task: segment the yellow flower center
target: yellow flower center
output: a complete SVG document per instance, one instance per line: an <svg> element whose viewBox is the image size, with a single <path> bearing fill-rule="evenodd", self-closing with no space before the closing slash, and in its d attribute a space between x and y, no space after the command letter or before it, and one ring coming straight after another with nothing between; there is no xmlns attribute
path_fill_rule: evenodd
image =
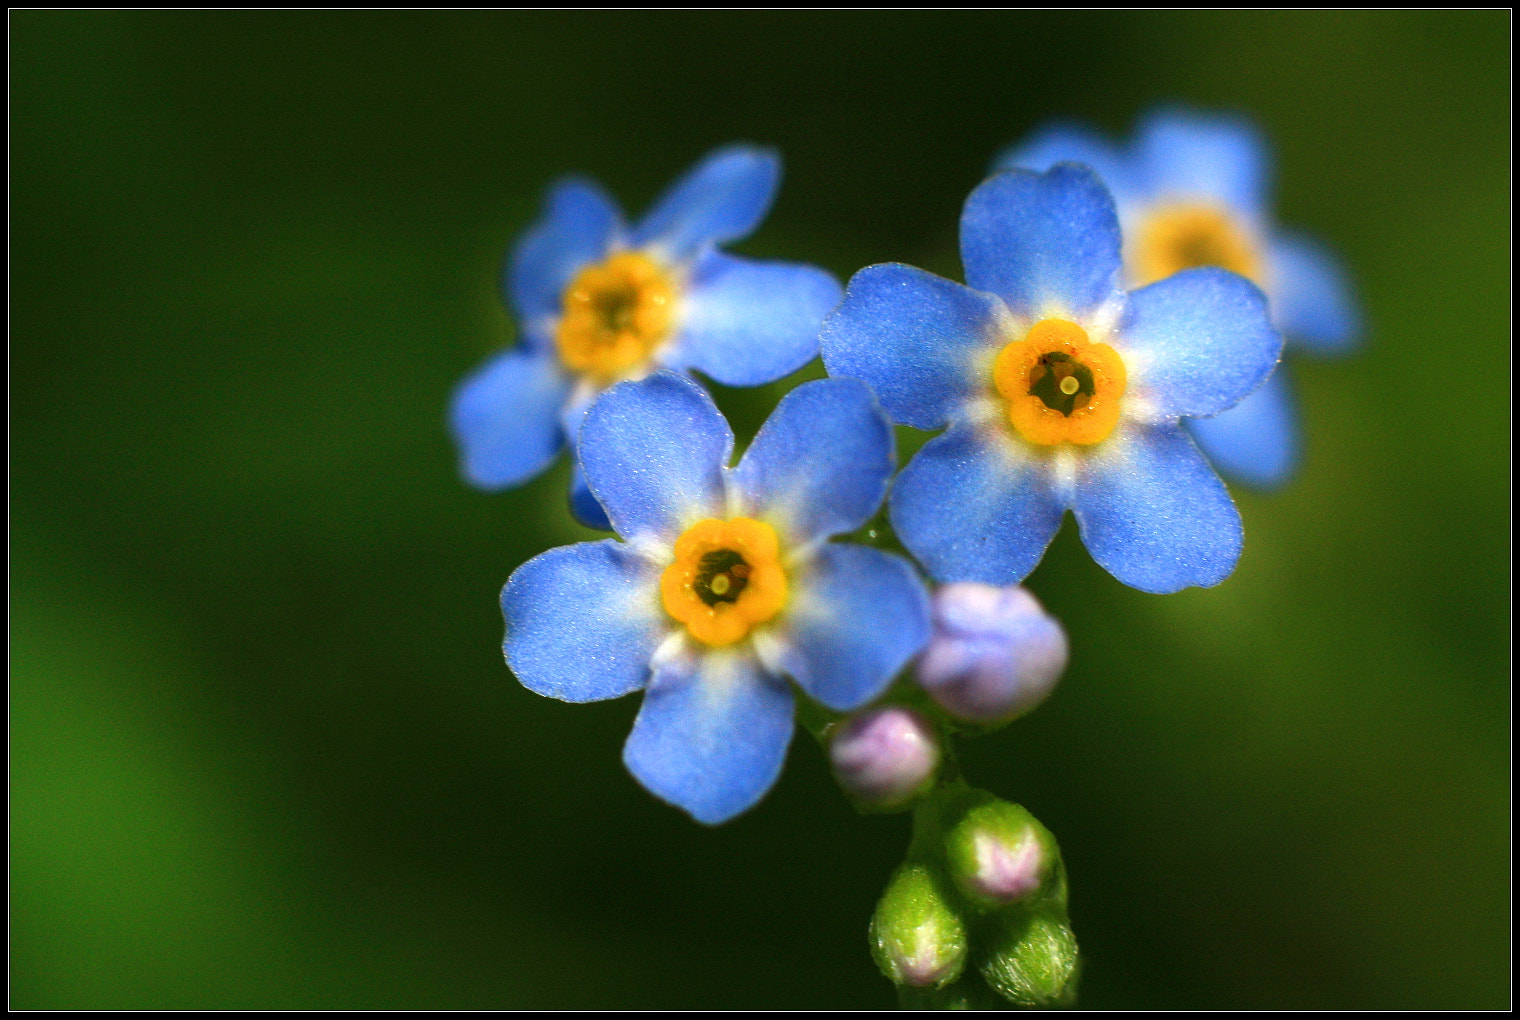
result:
<svg viewBox="0 0 1520 1020"><path fill-rule="evenodd" d="M1181 270L1203 266L1218 266L1254 280L1259 280L1262 266L1260 254L1248 233L1224 210L1214 205L1199 203L1172 203L1155 207L1146 214L1134 236L1128 261L1137 288L1170 276Z"/></svg>
<svg viewBox="0 0 1520 1020"><path fill-rule="evenodd" d="M786 604L788 593L787 578L780 564L778 540L772 527L761 522L742 517L729 520L705 519L688 528L675 543L675 560L662 574L660 588L664 609L676 620L686 625L692 636L711 646L729 645L746 637L753 628L774 618Z"/></svg>
<svg viewBox="0 0 1520 1020"><path fill-rule="evenodd" d="M998 355L993 368L993 384L1006 401L1009 421L1024 439L1037 445L1094 444L1108 437L1117 422L1127 379L1126 369L1117 352L1107 344L1091 342L1082 326L1065 319L1044 319L1034 325L1022 339L1008 343Z"/></svg>
<svg viewBox="0 0 1520 1020"><path fill-rule="evenodd" d="M566 368L589 375L601 382L610 382L645 362L672 331L675 306L676 288L668 273L647 256L637 252L621 252L582 269L563 292L563 311L555 335L559 355Z"/></svg>

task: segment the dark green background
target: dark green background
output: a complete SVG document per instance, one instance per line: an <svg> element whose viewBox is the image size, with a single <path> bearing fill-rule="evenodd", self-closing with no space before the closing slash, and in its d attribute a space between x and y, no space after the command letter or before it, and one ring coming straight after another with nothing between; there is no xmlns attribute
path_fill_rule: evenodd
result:
<svg viewBox="0 0 1520 1020"><path fill-rule="evenodd" d="M559 173L594 174L635 214L710 147L740 139L780 146L788 171L774 212L741 252L817 261L838 273L897 259L955 276L958 208L996 151L1051 115L1083 116L1118 134L1159 99L1247 110L1277 145L1279 220L1317 232L1344 254L1363 296L1371 333L1362 355L1340 363L1296 362L1310 445L1306 471L1279 496L1239 495L1248 538L1239 570L1220 588L1155 598L1122 587L1093 565L1068 527L1029 583L1070 630L1072 669L1046 707L967 749L971 777L1032 809L1064 842L1089 1007L1503 1007L1509 1000L1509 13L1454 14L541 14L533 15L11 13L11 1005L21 1007L880 1007L894 999L867 956L866 919L907 838L904 817L859 818L831 784L816 745L799 736L779 786L750 815L711 831L646 795L618 760L638 699L571 707L526 693L502 665L497 591L515 566L540 550L585 536L564 513L565 466L520 491L488 497L460 484L442 421L452 387L512 332L495 290L501 257ZM758 423L779 390L723 398L745 429Z"/></svg>

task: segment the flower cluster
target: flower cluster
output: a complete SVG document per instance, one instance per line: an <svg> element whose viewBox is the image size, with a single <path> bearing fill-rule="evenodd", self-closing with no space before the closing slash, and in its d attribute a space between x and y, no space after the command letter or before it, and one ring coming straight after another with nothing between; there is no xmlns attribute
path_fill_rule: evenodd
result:
<svg viewBox="0 0 1520 1020"><path fill-rule="evenodd" d="M1299 444L1281 358L1284 331L1311 350L1343 349L1356 334L1355 314L1334 261L1311 241L1274 231L1266 214L1262 146L1242 122L1166 112L1144 122L1130 151L1077 128L1052 128L1005 154L965 203L959 228L964 284L897 263L861 268L842 291L830 273L804 264L746 261L718 250L758 226L780 182L775 154L738 145L708 155L630 229L600 188L578 177L561 181L509 259L505 289L522 337L459 387L450 415L467 480L488 490L524 484L569 446L575 457L570 503L580 520L617 536L551 549L517 568L501 593L506 662L529 691L581 703L644 692L623 759L641 785L702 823L719 824L751 808L778 779L798 716L826 747L837 781L862 811L914 810L914 839L871 924L876 961L912 1006L1069 1005L1079 964L1066 909L1066 874L1054 838L1026 811L961 781L948 739L1005 725L1049 696L1068 659L1066 632L1020 584L1038 564L1069 509L1093 558L1123 584L1155 594L1220 584L1234 569L1243 545L1242 520L1215 468L1263 486L1286 478ZM820 355L829 375L786 393L735 465L733 430L692 371L729 386L774 382ZM893 426L939 431L897 472Z"/></svg>
<svg viewBox="0 0 1520 1020"><path fill-rule="evenodd" d="M521 566L503 590L507 662L530 690L573 702L646 692L624 759L645 787L710 823L749 808L777 777L793 727L794 685L828 712L851 712L877 700L921 652L914 678L943 719L985 726L1021 714L1047 694L1066 661L1065 633L1014 585L1034 569L1069 508L1093 557L1123 583L1154 593L1218 584L1232 571L1243 544L1239 513L1193 437L1230 471L1244 462L1243 449L1292 446L1281 384L1269 385L1283 343L1274 322L1305 341L1333 348L1354 334L1354 317L1329 257L1300 238L1273 233L1264 212L1261 145L1241 124L1168 113L1146 121L1129 153L1077 128L1054 128L998 158L1000 168L968 197L960 223L965 285L899 263L864 268L842 294L830 274L809 265L741 260L717 248L754 230L775 196L780 164L773 152L741 145L715 151L688 173L631 229L599 187L578 177L561 181L508 262L505 293L520 325L521 346L498 355L460 387L450 415L467 479L487 489L521 484L543 470L566 443L577 453L571 500L580 518L620 537L552 550ZM932 778L940 740L932 720L906 708L859 716L841 731L833 755L843 783L884 804L911 801ZM729 385L759 385L791 372L820 352L832 380L804 384L785 397L737 466L729 467L734 435L690 370ZM933 595L905 557L831 539L870 523L890 488L887 515L896 538L941 590ZM891 424L942 431L895 478ZM1253 439L1215 444L1224 420ZM1281 475L1281 457L1255 469L1258 480Z"/></svg>

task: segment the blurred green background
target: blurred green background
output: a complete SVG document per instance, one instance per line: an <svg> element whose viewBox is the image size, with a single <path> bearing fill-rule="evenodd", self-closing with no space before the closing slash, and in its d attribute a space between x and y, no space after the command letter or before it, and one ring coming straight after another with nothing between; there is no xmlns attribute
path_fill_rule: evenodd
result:
<svg viewBox="0 0 1520 1020"><path fill-rule="evenodd" d="M1278 496L1239 495L1248 540L1239 570L1220 588L1155 598L1122 587L1093 565L1068 527L1029 583L1069 628L1074 661L1043 709L966 749L972 779L1031 808L1064 842L1088 1007L1503 1007L1509 1003L1510 13L1419 14L203 14L11 12L11 1006L16 1007L883 1007L895 998L867 956L866 919L907 838L906 818L854 815L803 734L776 789L750 815L710 831L644 793L618 759L639 699L572 707L528 694L502 665L497 592L514 567L543 549L587 536L564 513L565 467L512 494L483 496L460 483L442 417L452 387L513 334L496 289L501 257L561 172L593 174L635 215L700 154L734 139L780 146L788 169L776 209L740 252L817 261L839 274L897 259L957 277L957 212L996 151L1051 115L1082 117L1119 136L1161 99L1240 110L1257 117L1277 147L1279 221L1322 235L1352 267L1371 327L1363 354L1342 363L1295 362L1310 443L1306 470ZM721 398L752 429L780 391Z"/></svg>

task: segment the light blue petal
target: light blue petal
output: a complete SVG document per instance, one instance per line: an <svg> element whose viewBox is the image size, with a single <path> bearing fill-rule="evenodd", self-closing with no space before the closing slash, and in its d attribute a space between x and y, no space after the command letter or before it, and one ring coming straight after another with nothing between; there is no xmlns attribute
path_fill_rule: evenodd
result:
<svg viewBox="0 0 1520 1020"><path fill-rule="evenodd" d="M889 498L890 517L897 536L937 582L978 581L995 584L1017 584L1033 570L1059 528L1067 500L1054 486L1045 457L1022 450L1017 441L994 429L961 422L923 447L898 476Z"/></svg>
<svg viewBox="0 0 1520 1020"><path fill-rule="evenodd" d="M1257 287L1241 276L1216 267L1201 267L1181 272L1131 293L1120 337L1131 388L1142 389L1164 416L1211 416L1239 402L1271 373L1281 353L1282 339L1268 319L1266 300Z"/></svg>
<svg viewBox="0 0 1520 1020"><path fill-rule="evenodd" d="M981 183L968 198L960 222L961 253L968 286L999 295L1017 316L1043 319L1054 309L1064 317L1083 317L1112 296L1116 290L1121 261L1121 233L1112 197L1092 171L1076 164L1060 164L1043 175L1017 169L998 174Z"/></svg>
<svg viewBox="0 0 1520 1020"><path fill-rule="evenodd" d="M465 381L456 392L450 410L450 428L461 454L461 472L472 485L490 490L519 485L545 470L565 444L559 417L561 407L569 397L572 383L553 358L515 348L496 356Z"/></svg>
<svg viewBox="0 0 1520 1020"><path fill-rule="evenodd" d="M767 213L780 182L780 156L774 150L738 145L716 150L685 175L660 200L634 230L634 247L657 249L670 263L686 263L706 245L742 238L754 230Z"/></svg>
<svg viewBox="0 0 1520 1020"><path fill-rule="evenodd" d="M748 809L768 791L780 773L793 729L793 697L786 683L763 673L751 654L735 650L708 650L674 658L657 666L624 751L624 762L645 789L691 814L698 822L717 825Z"/></svg>
<svg viewBox="0 0 1520 1020"><path fill-rule="evenodd" d="M831 376L861 379L872 386L891 420L920 429L938 429L967 398L986 391L990 384L990 360L999 348L1000 299L901 263L862 268L849 282L842 304L824 322L820 339L821 355Z"/></svg>
<svg viewBox="0 0 1520 1020"><path fill-rule="evenodd" d="M748 514L764 518L780 531L784 546L789 547L853 530L866 522L879 508L895 465L894 434L865 383L851 379L827 379L804 383L786 395L761 429L732 476Z"/></svg>
<svg viewBox="0 0 1520 1020"><path fill-rule="evenodd" d="M888 687L896 675L927 643L930 631L929 600L923 584L905 559L875 549L849 544L825 544L807 567L794 575L792 595L779 635L784 648L777 663L813 698L831 709L848 712L874 699Z"/></svg>
<svg viewBox="0 0 1520 1020"><path fill-rule="evenodd" d="M1183 420L1184 424L1208 459L1226 478L1265 490L1274 489L1288 480L1297 468L1301 444L1295 402L1285 367L1281 366L1262 386L1236 406L1212 418Z"/></svg>
<svg viewBox="0 0 1520 1020"><path fill-rule="evenodd" d="M1359 310L1349 281L1339 260L1322 245L1303 235L1285 234L1275 238L1268 251L1272 313L1291 346L1325 355L1345 354L1358 346L1362 327Z"/></svg>
<svg viewBox="0 0 1520 1020"><path fill-rule="evenodd" d="M613 539L553 548L522 565L514 572L500 595L506 626L504 649L507 661L523 686L540 694L573 703L612 699L642 687L648 677L650 657L670 628L658 594L660 567Z"/></svg>
<svg viewBox="0 0 1520 1020"><path fill-rule="evenodd" d="M1084 465L1077 477L1074 509L1085 544L1097 562L1125 584L1147 592L1168 593L1190 586L1210 587L1220 582L1232 572L1242 547L1241 519L1222 482L1187 435L1179 427L1123 424Z"/></svg>
<svg viewBox="0 0 1520 1020"><path fill-rule="evenodd" d="M615 530L627 539L648 534L670 543L698 519L725 516L726 503L723 470L732 454L733 434L708 394L692 380L671 372L658 372L638 382L623 382L603 392L586 413L578 441L579 455L590 489L604 507Z"/></svg>
<svg viewBox="0 0 1520 1020"><path fill-rule="evenodd" d="M1015 169L1043 172L1062 162L1080 163L1092 168L1108 188L1121 208L1131 202L1143 200L1143 196L1137 193L1130 158L1108 139L1085 125L1073 123L1053 123L1040 128L1023 142L1005 149L994 161L992 172Z"/></svg>
<svg viewBox="0 0 1520 1020"><path fill-rule="evenodd" d="M1142 120L1137 128L1136 156L1142 173L1148 178L1153 199L1209 197L1250 221L1260 221L1267 210L1267 188L1270 169L1267 145L1253 124L1241 117L1168 109L1154 112Z"/></svg>
<svg viewBox="0 0 1520 1020"><path fill-rule="evenodd" d="M749 261L712 251L702 257L686 291L680 332L661 358L668 367L697 369L725 386L753 386L771 382L803 366L817 354L819 329L825 315L839 303L842 291L832 274L806 264Z"/></svg>
<svg viewBox="0 0 1520 1020"><path fill-rule="evenodd" d="M605 258L622 233L621 215L615 204L598 185L587 179L571 177L557 181L548 195L545 214L520 239L508 264L506 284L509 301L519 317L528 322L561 314L563 291L582 267Z"/></svg>

